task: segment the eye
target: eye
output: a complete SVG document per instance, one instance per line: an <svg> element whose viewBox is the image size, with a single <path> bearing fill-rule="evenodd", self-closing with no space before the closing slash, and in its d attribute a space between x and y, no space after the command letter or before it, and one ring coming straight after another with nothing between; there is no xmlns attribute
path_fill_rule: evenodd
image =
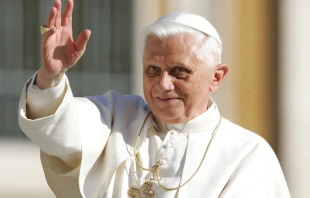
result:
<svg viewBox="0 0 310 198"><path fill-rule="evenodd" d="M154 66L149 66L149 71L157 71L158 69L158 67Z"/></svg>
<svg viewBox="0 0 310 198"><path fill-rule="evenodd" d="M182 78L187 77L187 76L189 73L189 72L186 68L182 67L176 67L172 70L171 75L172 75L178 78Z"/></svg>
<svg viewBox="0 0 310 198"><path fill-rule="evenodd" d="M146 74L149 76L155 76L159 74L160 72L160 68L156 66L151 65L147 67L146 70Z"/></svg>
<svg viewBox="0 0 310 198"><path fill-rule="evenodd" d="M177 67L176 69L175 67L175 72L181 72L179 73L186 72L188 71L186 69L181 67Z"/></svg>

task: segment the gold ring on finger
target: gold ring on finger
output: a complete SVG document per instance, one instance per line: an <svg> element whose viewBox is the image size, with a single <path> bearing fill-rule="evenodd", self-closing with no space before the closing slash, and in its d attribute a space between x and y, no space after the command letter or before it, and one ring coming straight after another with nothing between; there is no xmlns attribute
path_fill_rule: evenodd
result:
<svg viewBox="0 0 310 198"><path fill-rule="evenodd" d="M43 35L51 29L49 28L45 25L41 25L40 27L41 35Z"/></svg>

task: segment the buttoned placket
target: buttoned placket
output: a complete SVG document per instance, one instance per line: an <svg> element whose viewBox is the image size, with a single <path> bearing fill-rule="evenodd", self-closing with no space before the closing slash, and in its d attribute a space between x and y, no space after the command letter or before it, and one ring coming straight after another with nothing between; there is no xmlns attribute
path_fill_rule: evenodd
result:
<svg viewBox="0 0 310 198"><path fill-rule="evenodd" d="M144 145L141 148L144 155L148 152L150 148L159 148L155 156L153 151L149 153L149 162L147 167L154 165L157 162L160 166L160 172L159 176L160 181L164 186L171 187L175 187L179 185L181 180L184 166L184 162L186 155L187 140L188 136L184 133L178 132L176 128L171 130L167 131L165 137L162 136L164 132L160 132L155 130L149 131L149 135L147 137L149 141L145 141L146 145L148 142L148 146ZM153 192L164 191L158 184L157 181L153 180ZM150 177L149 173L146 175L144 175L146 180ZM176 192L167 191L164 193L174 193ZM161 136L164 138L159 138Z"/></svg>

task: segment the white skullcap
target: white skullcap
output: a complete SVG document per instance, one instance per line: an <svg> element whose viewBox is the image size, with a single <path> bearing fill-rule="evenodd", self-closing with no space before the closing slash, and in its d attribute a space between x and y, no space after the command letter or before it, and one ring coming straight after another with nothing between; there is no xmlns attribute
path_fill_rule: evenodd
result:
<svg viewBox="0 0 310 198"><path fill-rule="evenodd" d="M207 21L204 17L194 14L186 12L175 12L177 13L172 13L164 16L158 19L155 23L163 21L168 21L173 22L179 24L185 25L189 27L193 28L215 38L222 47L222 43L220 38L219 35L216 30L212 25L212 24Z"/></svg>

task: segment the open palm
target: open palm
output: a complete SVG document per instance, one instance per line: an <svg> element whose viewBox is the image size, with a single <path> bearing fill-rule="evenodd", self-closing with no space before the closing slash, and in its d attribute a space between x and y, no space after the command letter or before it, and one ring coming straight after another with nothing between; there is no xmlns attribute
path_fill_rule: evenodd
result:
<svg viewBox="0 0 310 198"><path fill-rule="evenodd" d="M42 59L42 66L39 70L37 84L41 84L41 88L48 88L53 86L58 83L53 81L52 86L45 87L48 84L52 82L41 82L51 80L60 79L59 76L60 76L71 67L76 64L81 57L84 53L86 48L87 43L90 37L90 30L85 30L80 33L75 43L73 40L72 33L72 14L74 5L73 0L68 0L66 7L62 16L61 15L61 0L55 0L55 4L52 8L45 25L51 29L43 35L41 47Z"/></svg>

